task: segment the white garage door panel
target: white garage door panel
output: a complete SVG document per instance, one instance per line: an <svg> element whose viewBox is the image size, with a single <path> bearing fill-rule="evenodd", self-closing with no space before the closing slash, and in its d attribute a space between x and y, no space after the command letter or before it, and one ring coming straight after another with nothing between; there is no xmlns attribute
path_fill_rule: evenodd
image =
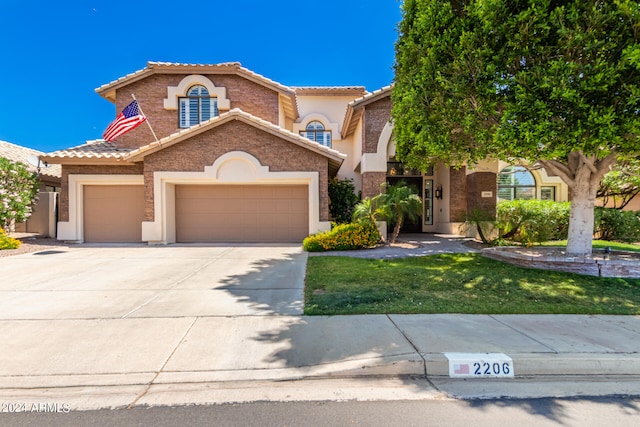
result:
<svg viewBox="0 0 640 427"><path fill-rule="evenodd" d="M144 187L140 185L84 185L83 190L83 214L84 242L91 242L111 243L116 242L141 242L141 225L144 219Z"/></svg>
<svg viewBox="0 0 640 427"><path fill-rule="evenodd" d="M269 186L247 185L205 186L191 185L176 185L176 237L178 242L301 242L308 234L308 187L301 185L277 185Z"/></svg>

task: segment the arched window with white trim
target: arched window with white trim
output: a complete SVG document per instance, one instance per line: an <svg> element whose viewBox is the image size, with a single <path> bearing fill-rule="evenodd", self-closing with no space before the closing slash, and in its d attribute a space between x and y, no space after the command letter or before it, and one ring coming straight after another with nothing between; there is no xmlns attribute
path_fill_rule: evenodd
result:
<svg viewBox="0 0 640 427"><path fill-rule="evenodd" d="M200 123L218 115L217 99L214 97L212 98L207 88L201 85L193 85L186 93L187 97L179 97L179 116L180 128L187 128Z"/></svg>
<svg viewBox="0 0 640 427"><path fill-rule="evenodd" d="M304 131L300 131L300 135L320 144L331 148L331 131L325 130L325 126L319 121L315 120L308 123Z"/></svg>
<svg viewBox="0 0 640 427"><path fill-rule="evenodd" d="M536 182L532 173L522 166L506 166L498 175L498 201L507 200L523 199L527 200L532 199L536 199Z"/></svg>

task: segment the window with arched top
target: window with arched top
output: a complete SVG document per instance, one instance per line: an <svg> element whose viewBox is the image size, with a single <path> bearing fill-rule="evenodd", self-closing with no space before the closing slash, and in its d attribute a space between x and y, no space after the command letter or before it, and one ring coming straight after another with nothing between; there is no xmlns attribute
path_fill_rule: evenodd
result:
<svg viewBox="0 0 640 427"><path fill-rule="evenodd" d="M325 130L325 126L319 121L315 120L308 123L304 131L300 131L300 135L320 144L331 148L331 131Z"/></svg>
<svg viewBox="0 0 640 427"><path fill-rule="evenodd" d="M211 96L207 88L201 85L195 85L190 87L186 94L188 96L179 98L179 116L180 128L187 128L207 120L218 115L217 99Z"/></svg>
<svg viewBox="0 0 640 427"><path fill-rule="evenodd" d="M532 173L522 166L506 166L498 175L498 201L504 200L527 199L536 199L536 182Z"/></svg>

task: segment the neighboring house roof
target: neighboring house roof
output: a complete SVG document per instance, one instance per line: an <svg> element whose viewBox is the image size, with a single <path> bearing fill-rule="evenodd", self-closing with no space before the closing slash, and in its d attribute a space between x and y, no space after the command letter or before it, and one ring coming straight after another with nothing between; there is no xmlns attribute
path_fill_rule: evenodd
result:
<svg viewBox="0 0 640 427"><path fill-rule="evenodd" d="M0 157L3 157L15 162L23 163L32 172L38 172L38 168L29 161L29 158L37 158L44 154L43 152L4 141L0 141ZM49 164L40 166L40 175L45 176L54 181L60 181L61 177L61 166L58 164Z"/></svg>
<svg viewBox="0 0 640 427"><path fill-rule="evenodd" d="M239 120L243 122L328 158L331 173L336 174L346 155L282 128L267 121L237 109L233 109L228 112L186 129L180 131L136 149L129 149L117 148L116 144L107 142L103 140L88 141L86 144L54 152L41 156L43 160L50 162L55 161L65 164L109 164L126 162L131 163L141 161L148 155L178 143L206 131L233 120Z"/></svg>
<svg viewBox="0 0 640 427"><path fill-rule="evenodd" d="M241 66L240 62L231 62L215 64L192 64L150 61L145 68L126 75L109 83L103 85L95 89L96 92L110 101L115 102L115 94L116 90L134 82L140 80L156 73L167 74L191 74L195 73L218 74L233 74L241 76L249 80L271 89L279 93L286 115L295 119L299 116L295 96L295 91L291 88L254 72Z"/></svg>
<svg viewBox="0 0 640 427"><path fill-rule="evenodd" d="M173 134L132 151L123 156L123 160L131 162L139 161L148 155L185 140L189 138L234 120L238 120L288 141L311 151L322 155L328 159L331 173L336 174L346 155L301 136L236 108L199 124Z"/></svg>
<svg viewBox="0 0 640 427"><path fill-rule="evenodd" d="M348 104L342 131L342 137L345 138L354 132L360 119L363 115L365 106L384 98L390 96L393 85L389 85L370 93L368 93L361 97L352 101Z"/></svg>

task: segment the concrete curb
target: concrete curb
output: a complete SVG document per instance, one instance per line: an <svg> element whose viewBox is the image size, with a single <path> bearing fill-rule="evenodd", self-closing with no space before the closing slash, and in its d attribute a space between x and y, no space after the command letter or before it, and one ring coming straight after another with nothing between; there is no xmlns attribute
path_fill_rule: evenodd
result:
<svg viewBox="0 0 640 427"><path fill-rule="evenodd" d="M513 360L514 374L515 378L538 376L593 376L640 375L640 355L634 354L567 354L506 354ZM449 377L449 360L442 354L424 354L427 376Z"/></svg>

